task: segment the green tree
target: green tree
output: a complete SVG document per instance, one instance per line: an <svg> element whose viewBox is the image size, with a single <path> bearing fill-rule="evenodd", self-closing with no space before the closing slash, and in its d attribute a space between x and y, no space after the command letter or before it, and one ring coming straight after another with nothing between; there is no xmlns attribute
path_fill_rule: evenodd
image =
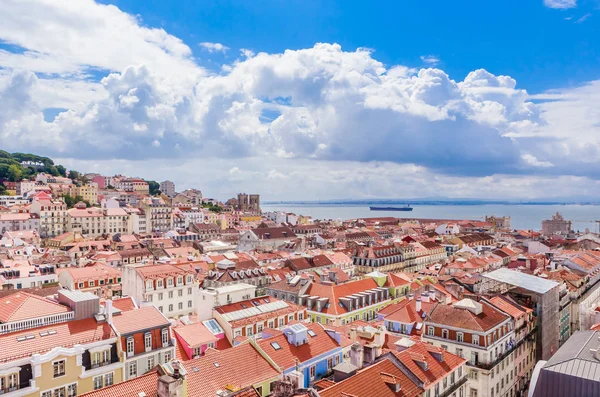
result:
<svg viewBox="0 0 600 397"><path fill-rule="evenodd" d="M56 168L60 176L65 177L66 177L66 175L67 171L65 167L61 165L57 165Z"/></svg>
<svg viewBox="0 0 600 397"><path fill-rule="evenodd" d="M23 169L21 166L13 164L14 165L10 165L7 172L7 176L9 180L13 182L20 181L22 178L23 173Z"/></svg>
<svg viewBox="0 0 600 397"><path fill-rule="evenodd" d="M0 195L6 195L6 189L5 184L4 186L1 182L0 185Z"/></svg>
<svg viewBox="0 0 600 397"><path fill-rule="evenodd" d="M72 170L71 169L68 173L68 177L74 181L80 178L81 176L81 175L78 171Z"/></svg>
<svg viewBox="0 0 600 397"><path fill-rule="evenodd" d="M149 194L155 196L160 195L160 185L158 182L150 180L146 180L149 186Z"/></svg>

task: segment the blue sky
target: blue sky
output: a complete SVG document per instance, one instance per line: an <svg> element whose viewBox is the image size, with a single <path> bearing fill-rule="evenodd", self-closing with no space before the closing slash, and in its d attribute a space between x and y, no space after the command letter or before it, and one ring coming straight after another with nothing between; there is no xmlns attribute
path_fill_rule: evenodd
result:
<svg viewBox="0 0 600 397"><path fill-rule="evenodd" d="M260 192L268 200L329 198L410 197L434 196L515 199L594 198L600 193L600 139L600 0L545 0L489 2L407 1L362 2L346 1L183 1L5 0L0 8L0 147L5 150L37 153L52 157L70 167L89 172L124 173L158 180L173 179L178 187L199 187L208 195L224 199L242 190Z"/></svg>
<svg viewBox="0 0 600 397"><path fill-rule="evenodd" d="M194 45L198 40L223 43L233 49L245 48L272 53L310 47L317 42L335 42L347 49L366 47L374 49L378 60L388 65L400 64L423 65L420 56L433 55L440 60L439 64L452 78L461 79L474 69L484 68L493 74L508 74L533 93L555 88L577 85L582 82L599 78L600 44L600 3L595 0L581 1L577 7L566 9L555 9L545 6L542 1L506 0L500 3L484 1L386 1L371 5L357 1L324 1L278 0L246 1L241 0L201 2L190 0L172 2L156 0L141 2L134 0L109 1L132 14L140 15L144 23L161 27L188 43L198 58L203 59L202 51Z"/></svg>

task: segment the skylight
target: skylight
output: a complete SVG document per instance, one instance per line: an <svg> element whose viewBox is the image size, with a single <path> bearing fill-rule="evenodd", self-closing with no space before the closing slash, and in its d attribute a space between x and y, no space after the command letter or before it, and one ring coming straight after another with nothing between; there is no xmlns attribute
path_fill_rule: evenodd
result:
<svg viewBox="0 0 600 397"><path fill-rule="evenodd" d="M213 363L215 367L219 368L220 366L221 365L217 362L215 362Z"/></svg>
<svg viewBox="0 0 600 397"><path fill-rule="evenodd" d="M280 350L281 348L281 346L276 342L272 342L270 343L272 347L276 350Z"/></svg>
<svg viewBox="0 0 600 397"><path fill-rule="evenodd" d="M316 334L313 330L309 330L307 331L308 335L310 335L311 337L315 337L316 335Z"/></svg>

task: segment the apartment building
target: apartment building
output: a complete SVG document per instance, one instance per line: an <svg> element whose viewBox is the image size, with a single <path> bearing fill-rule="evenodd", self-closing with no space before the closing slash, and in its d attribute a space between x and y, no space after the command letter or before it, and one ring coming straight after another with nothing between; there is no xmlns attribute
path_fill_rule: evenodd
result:
<svg viewBox="0 0 600 397"><path fill-rule="evenodd" d="M68 223L68 231L77 232L89 237L96 237L108 234L117 234L115 233L129 234L133 231L130 228L129 215L123 208L101 208L95 207L87 208L86 203L80 202L75 205L75 207L67 211Z"/></svg>
<svg viewBox="0 0 600 397"><path fill-rule="evenodd" d="M38 215L33 213L0 213L0 235L7 231L14 231L31 230L35 231L39 233L40 229L40 219Z"/></svg>
<svg viewBox="0 0 600 397"><path fill-rule="evenodd" d="M110 298L121 295L121 271L110 266L99 263L97 263L92 266L78 267L68 267L61 270L58 280L62 287L72 291L90 292L100 297L106 298Z"/></svg>
<svg viewBox="0 0 600 397"><path fill-rule="evenodd" d="M467 365L468 374L467 397L494 397L514 395L519 380L515 364L516 351L518 346L515 336L515 323L510 315L500 310L484 299L477 301L467 298L450 305L436 305L425 320L424 325L423 340L468 360Z"/></svg>
<svg viewBox="0 0 600 397"><path fill-rule="evenodd" d="M160 182L160 191L164 194L171 198L175 197L175 184L171 181L167 180Z"/></svg>
<svg viewBox="0 0 600 397"><path fill-rule="evenodd" d="M172 207L160 198L152 197L146 197L139 203L139 207L143 210L146 216L146 229L148 233L154 233L158 232L163 233L171 230L173 226L172 211Z"/></svg>
<svg viewBox="0 0 600 397"><path fill-rule="evenodd" d="M37 215L40 221L40 236L44 238L57 236L62 234L67 231L68 226L67 207L64 201L60 200L54 199L49 195L45 193L39 193L31 203L30 212Z"/></svg>
<svg viewBox="0 0 600 397"><path fill-rule="evenodd" d="M186 268L168 264L139 266L135 265L124 265L122 269L122 288L123 294L133 297L142 306L155 306L169 318L173 318L193 314L195 310L195 297L198 284L195 278L195 272Z"/></svg>

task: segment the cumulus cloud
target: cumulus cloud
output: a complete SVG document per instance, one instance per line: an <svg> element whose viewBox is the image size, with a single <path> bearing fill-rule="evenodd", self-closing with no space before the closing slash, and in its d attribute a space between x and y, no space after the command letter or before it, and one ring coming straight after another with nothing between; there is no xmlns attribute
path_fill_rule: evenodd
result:
<svg viewBox="0 0 600 397"><path fill-rule="evenodd" d="M204 42L200 42L199 45L210 53L216 52L220 52L224 53L228 51L230 48L220 43Z"/></svg>
<svg viewBox="0 0 600 397"><path fill-rule="evenodd" d="M577 6L577 0L544 0L544 5L547 7L557 9L566 9L573 8Z"/></svg>
<svg viewBox="0 0 600 397"><path fill-rule="evenodd" d="M138 162L163 161L190 156L225 160L221 174L237 181L257 176L246 168L246 160L261 157L269 160L259 172L266 187L274 180L296 180L300 176L289 170L309 161L335 173L322 183L345 179L343 187L368 185L372 175L359 172L363 163L381 173L381 163L396 170L408 164L407 170L429 177L441 173L457 178L481 178L496 175L580 175L593 178L589 164L600 164L600 148L597 140L600 116L592 104L600 102L600 83L594 82L584 86L531 97L512 77L493 74L481 68L458 81L437 67L417 69L408 65L383 65L369 49L344 50L339 44L319 43L310 48L271 53L242 50L240 58L224 66L219 74L208 73L195 63L188 46L163 30L143 26L138 19L114 7L83 0L74 7L70 1L8 1L0 14L0 38L25 50L0 52L0 139L5 150L27 151L82 160L125 159ZM29 6L44 23L34 21L28 28L23 3ZM68 109L50 121L43 120L46 107ZM356 178L339 169L338 164L348 164ZM321 176L314 176L306 186L312 189ZM215 42L204 48L220 52ZM48 25L61 35L48 35ZM323 175L307 165L303 168ZM236 167L226 163L235 158ZM382 181L378 188L387 189Z"/></svg>

